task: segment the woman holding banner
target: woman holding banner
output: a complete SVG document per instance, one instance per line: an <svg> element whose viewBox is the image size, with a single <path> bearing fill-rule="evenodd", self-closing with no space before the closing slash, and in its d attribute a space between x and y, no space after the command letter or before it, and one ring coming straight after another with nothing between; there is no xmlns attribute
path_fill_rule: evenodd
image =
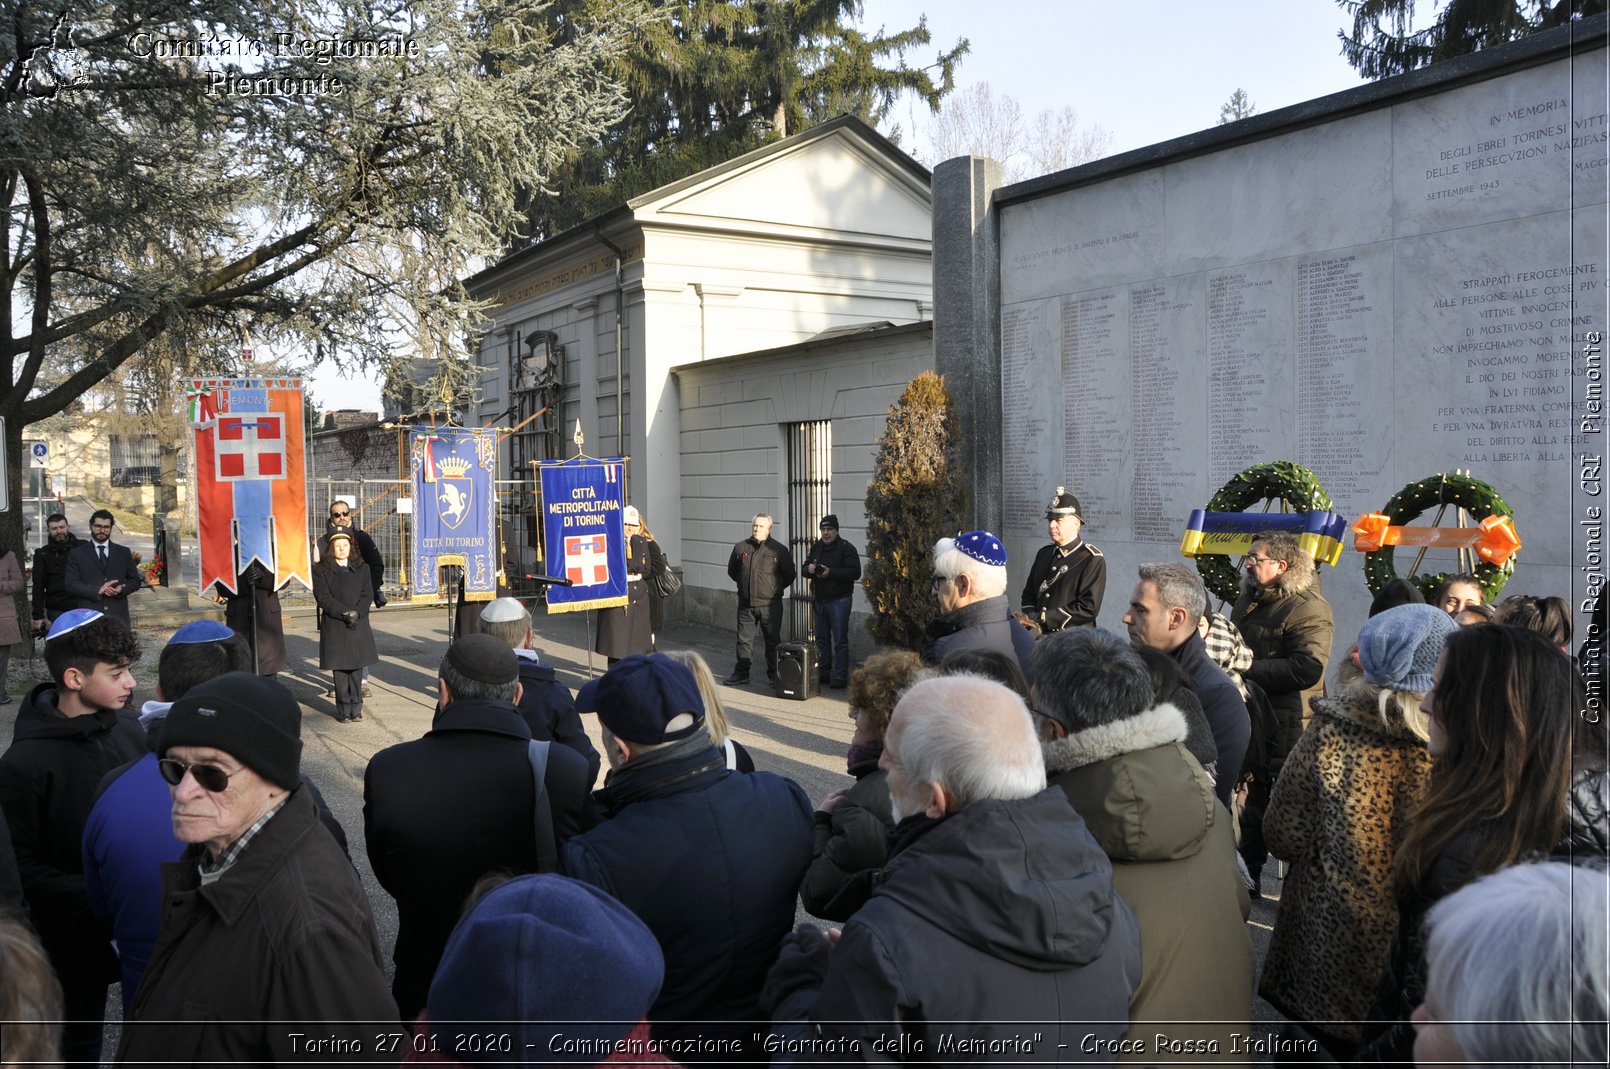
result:
<svg viewBox="0 0 1610 1069"><path fill-rule="evenodd" d="M337 722L349 722L362 720L362 670L379 659L368 618L373 596L369 567L353 558L353 538L350 531L338 528L328 535L328 552L313 569L315 599L320 610L320 668L333 669Z"/></svg>
<svg viewBox="0 0 1610 1069"><path fill-rule="evenodd" d="M643 524L639 510L627 505L622 514L627 547L627 605L599 610L595 652L605 656L610 665L627 656L652 653L654 643L656 598L650 581L658 568L664 568L665 558Z"/></svg>

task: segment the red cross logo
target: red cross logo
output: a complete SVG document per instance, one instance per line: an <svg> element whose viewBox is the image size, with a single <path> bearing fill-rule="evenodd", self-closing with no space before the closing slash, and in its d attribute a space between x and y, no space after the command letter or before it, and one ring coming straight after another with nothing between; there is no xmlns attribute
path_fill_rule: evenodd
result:
<svg viewBox="0 0 1610 1069"><path fill-rule="evenodd" d="M566 575L576 586L591 586L607 583L609 576L606 535L601 534L581 536L565 536L565 561Z"/></svg>
<svg viewBox="0 0 1610 1069"><path fill-rule="evenodd" d="M220 481L236 481L258 479L286 479L285 446L282 413L219 415L214 428L216 478Z"/></svg>

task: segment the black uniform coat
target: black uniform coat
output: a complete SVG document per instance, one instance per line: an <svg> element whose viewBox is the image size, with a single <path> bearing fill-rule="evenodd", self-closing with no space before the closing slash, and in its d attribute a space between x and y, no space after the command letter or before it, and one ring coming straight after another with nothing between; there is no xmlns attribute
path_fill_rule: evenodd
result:
<svg viewBox="0 0 1610 1069"><path fill-rule="evenodd" d="M256 616L257 674L268 676L285 670L288 666L280 601L275 588L275 575L257 563L253 564L237 578L237 593L232 593L220 586L216 588L225 601L225 623L251 643L254 633L252 615L255 600Z"/></svg>
<svg viewBox="0 0 1610 1069"><path fill-rule="evenodd" d="M1106 578L1106 562L1101 550L1080 538L1066 547L1047 545L1039 550L1029 572L1021 597L1021 610L1041 625L1043 632L1050 633L1074 626L1094 626L1103 600Z"/></svg>
<svg viewBox="0 0 1610 1069"><path fill-rule="evenodd" d="M346 566L338 565L333 558L324 558L313 568L314 596L320 611L320 667L327 669L355 670L377 662L379 658L368 618L372 595L369 569L350 558ZM358 618L355 625L348 625L341 616L348 611L356 611Z"/></svg>
<svg viewBox="0 0 1610 1069"><path fill-rule="evenodd" d="M431 731L421 738L384 749L372 758L365 773L364 806L366 849L378 881L397 900L399 917L394 992L403 1019L411 1019L424 1007L430 981L469 892L480 877L497 869L519 874L537 872L534 778L528 755L530 732L511 703L488 700L455 701L436 713ZM551 803L556 846L592 826L586 760L565 745L549 746L544 783Z"/></svg>
<svg viewBox="0 0 1610 1069"><path fill-rule="evenodd" d="M322 824L306 789L298 787L217 881L202 887L197 865L206 847L193 844L179 861L163 865L164 915L153 957L123 1029L116 1060L168 1065L293 1063L308 1060L305 1046L293 1049L293 1037L354 1041L370 1052L376 1034L397 1020L396 1007L387 989L379 944L366 893L354 868Z"/></svg>
<svg viewBox="0 0 1610 1069"><path fill-rule="evenodd" d="M128 547L107 541L107 565L103 568L95 542L80 542L67 556L65 582L67 590L75 596L81 606L96 609L105 614L115 616L127 624L131 620L127 597L144 584ZM123 583L122 593L114 597L102 597L98 590L108 579Z"/></svg>

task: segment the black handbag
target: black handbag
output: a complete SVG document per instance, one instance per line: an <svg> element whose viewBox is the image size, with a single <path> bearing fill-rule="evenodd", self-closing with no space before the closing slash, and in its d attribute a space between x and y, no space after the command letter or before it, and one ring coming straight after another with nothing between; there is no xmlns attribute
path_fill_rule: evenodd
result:
<svg viewBox="0 0 1610 1069"><path fill-rule="evenodd" d="M668 564L664 567L656 570L649 580L650 585L656 595L662 599L670 597L682 588L682 582L675 572Z"/></svg>

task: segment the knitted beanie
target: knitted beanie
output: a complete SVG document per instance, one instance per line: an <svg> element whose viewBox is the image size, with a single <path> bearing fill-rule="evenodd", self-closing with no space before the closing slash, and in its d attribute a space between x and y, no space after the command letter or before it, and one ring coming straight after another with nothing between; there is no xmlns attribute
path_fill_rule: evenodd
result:
<svg viewBox="0 0 1610 1069"><path fill-rule="evenodd" d="M663 981L664 961L657 940L644 923L616 899L587 884L561 876L544 874L519 877L491 891L458 923L447 944L429 990L426 1006L430 1024L443 1050L462 1050L453 1037L487 1031L474 1022L496 1022L500 1031L512 1031L513 1061L541 1061L552 1057L550 1043L555 1037L589 1044L575 1049L594 1051L596 1044L613 1043L631 1032L657 998ZM467 1064L509 1063L510 1051L490 1050L457 1055Z"/></svg>
<svg viewBox="0 0 1610 1069"><path fill-rule="evenodd" d="M269 781L290 791L300 785L301 708L288 689L271 679L237 671L216 677L193 688L171 706L162 728L158 753L165 755L174 747L208 747L224 752Z"/></svg>
<svg viewBox="0 0 1610 1069"><path fill-rule="evenodd" d="M1406 604L1387 610L1369 618L1361 630L1358 642L1360 664L1368 682L1394 690L1409 692L1426 692L1433 687L1433 673L1447 636L1458 629L1449 615L1439 608L1424 604Z"/></svg>

